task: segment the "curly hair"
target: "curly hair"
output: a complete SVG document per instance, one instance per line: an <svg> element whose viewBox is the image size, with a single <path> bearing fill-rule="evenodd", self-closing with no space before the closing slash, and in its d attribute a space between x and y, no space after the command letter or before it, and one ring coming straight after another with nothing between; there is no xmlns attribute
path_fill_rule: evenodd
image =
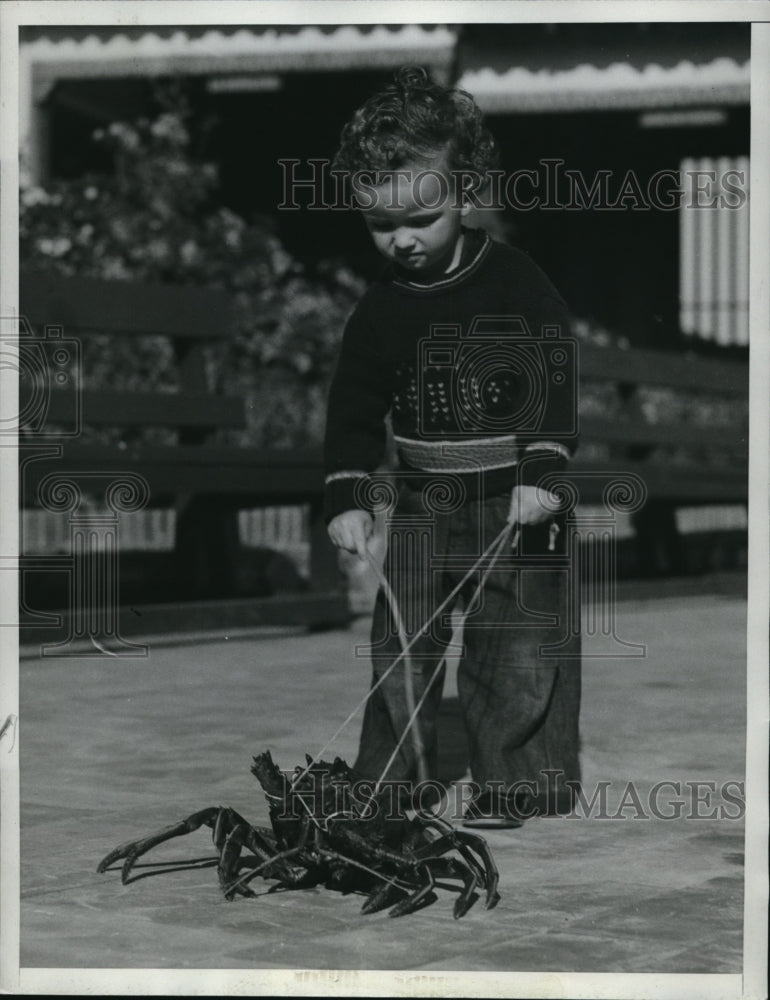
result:
<svg viewBox="0 0 770 1000"><path fill-rule="evenodd" d="M397 71L394 82L367 100L342 131L340 146L334 161L334 169L352 173L365 170L392 170L409 163L428 161L442 154L446 154L448 169L455 171L472 171L483 176L497 165L498 155L494 140L484 124L481 113L470 94L462 90L444 87L430 81L427 73L422 67L404 67Z"/></svg>

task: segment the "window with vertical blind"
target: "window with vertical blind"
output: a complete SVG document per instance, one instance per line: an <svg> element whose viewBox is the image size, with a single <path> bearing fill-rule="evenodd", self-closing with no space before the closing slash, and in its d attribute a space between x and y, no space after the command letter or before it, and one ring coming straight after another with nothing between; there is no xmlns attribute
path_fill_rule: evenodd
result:
<svg viewBox="0 0 770 1000"><path fill-rule="evenodd" d="M749 157L687 158L680 163L682 192L680 211L680 328L685 335L706 339L725 346L748 344L749 265L749 209L748 205Z"/></svg>

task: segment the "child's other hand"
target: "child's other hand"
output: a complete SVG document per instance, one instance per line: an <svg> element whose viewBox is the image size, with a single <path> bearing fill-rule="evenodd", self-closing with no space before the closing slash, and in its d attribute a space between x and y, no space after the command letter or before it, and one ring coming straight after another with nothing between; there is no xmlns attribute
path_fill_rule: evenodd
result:
<svg viewBox="0 0 770 1000"><path fill-rule="evenodd" d="M374 521L371 515L364 511L356 509L343 512L332 519L328 525L328 533L334 545L353 553L357 553L361 559L366 559L368 543L373 536Z"/></svg>
<svg viewBox="0 0 770 1000"><path fill-rule="evenodd" d="M509 514L509 523L525 525L536 525L554 516L560 505L559 497L552 493L534 486L519 486L512 490Z"/></svg>

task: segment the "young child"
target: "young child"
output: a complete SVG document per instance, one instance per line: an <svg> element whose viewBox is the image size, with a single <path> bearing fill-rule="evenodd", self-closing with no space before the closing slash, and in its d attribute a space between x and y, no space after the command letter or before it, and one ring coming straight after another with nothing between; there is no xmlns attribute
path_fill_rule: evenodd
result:
<svg viewBox="0 0 770 1000"><path fill-rule="evenodd" d="M517 549L503 554L487 578L480 600L468 611L458 672L458 692L468 739L472 777L482 791L466 814L466 824L515 826L537 812L569 810L579 777L578 720L580 693L579 633L569 618L571 606L563 555L555 568L564 540L551 495L537 485L544 475L562 470L575 448L574 354L569 350L567 309L553 286L525 254L462 225L471 208L473 191L496 164L496 147L470 94L432 84L422 69L402 69L393 84L366 102L345 128L334 168L346 172L373 243L389 264L361 301L347 324L329 399L325 447L327 528L334 545L365 558L373 537L372 502L366 487L386 452L386 418L390 415L398 458L398 502L390 517L386 575L399 603L408 636L413 637L511 518L519 528ZM368 700L355 770L366 779L378 780L409 720L402 661ZM452 635L446 613L412 647L415 701L421 697ZM379 591L372 626L373 684L402 651L384 595ZM431 688L419 718L427 758L435 769L437 717L444 671ZM388 779L415 779L415 752L406 738L388 772ZM480 579L476 571L460 596L467 604Z"/></svg>

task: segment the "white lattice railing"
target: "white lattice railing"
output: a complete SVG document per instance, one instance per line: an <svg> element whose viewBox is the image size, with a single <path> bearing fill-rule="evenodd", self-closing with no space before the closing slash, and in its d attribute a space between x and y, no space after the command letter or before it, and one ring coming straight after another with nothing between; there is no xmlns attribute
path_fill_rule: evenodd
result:
<svg viewBox="0 0 770 1000"><path fill-rule="evenodd" d="M680 212L680 326L684 334L714 341L721 345L748 345L749 267L749 158L744 157L688 158L681 162L682 198Z"/></svg>
<svg viewBox="0 0 770 1000"><path fill-rule="evenodd" d="M309 550L309 525L307 508L302 507L265 507L238 512L240 542L247 547L268 547L285 553L302 565L307 561ZM121 515L119 544L123 551L171 551L174 546L175 519L174 510L159 509ZM22 515L22 552L27 555L64 553L69 551L70 528L67 516L41 510L27 510ZM712 506L680 508L677 512L678 530L683 534L719 530L746 530L747 516L744 507L737 505L712 505ZM634 534L630 514L616 513L618 539L629 538ZM584 506L577 509L578 530L585 517L596 513L598 508Z"/></svg>
<svg viewBox="0 0 770 1000"><path fill-rule="evenodd" d="M291 554L304 553L309 545L309 525L307 508L302 507L266 507L238 512L240 542L247 547L267 546ZM151 509L120 515L120 548L125 551L171 551L174 547L176 513L171 509ZM40 510L27 510L22 513L22 552L29 555L62 552L68 551L70 535L68 515Z"/></svg>

